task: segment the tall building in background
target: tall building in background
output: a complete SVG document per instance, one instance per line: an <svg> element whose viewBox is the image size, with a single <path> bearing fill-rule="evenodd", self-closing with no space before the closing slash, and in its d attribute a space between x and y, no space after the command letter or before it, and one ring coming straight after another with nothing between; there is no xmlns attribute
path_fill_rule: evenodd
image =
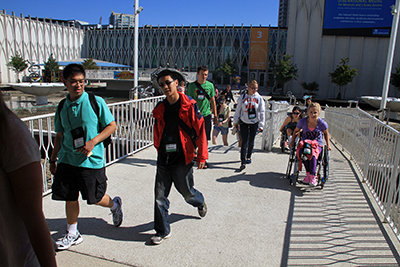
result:
<svg viewBox="0 0 400 267"><path fill-rule="evenodd" d="M134 15L132 14L115 13L113 10L109 18L109 24L112 25L117 28L127 28L134 27Z"/></svg>
<svg viewBox="0 0 400 267"><path fill-rule="evenodd" d="M287 27L288 23L288 10L289 0L280 0L279 7L279 11L278 26L281 27Z"/></svg>

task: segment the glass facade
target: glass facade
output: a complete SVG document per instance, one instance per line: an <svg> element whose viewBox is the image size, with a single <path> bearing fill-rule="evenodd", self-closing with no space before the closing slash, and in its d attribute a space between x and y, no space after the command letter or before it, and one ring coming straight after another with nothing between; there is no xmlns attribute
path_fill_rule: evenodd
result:
<svg viewBox="0 0 400 267"><path fill-rule="evenodd" d="M212 27L206 26L183 26L179 27L159 26L155 27L146 26L139 28L139 56L138 61L139 69L143 70L168 65L186 71L195 71L199 65L206 65L213 73L225 62L228 57L234 62L237 73L242 74L242 81L246 81L251 73L255 73L257 80L262 79L266 82L271 70L272 64L281 58L286 52L286 44L287 30L269 26L268 70L249 70L251 26L216 26ZM86 30L87 56L102 60L133 66L134 62L134 29L112 29L102 29Z"/></svg>

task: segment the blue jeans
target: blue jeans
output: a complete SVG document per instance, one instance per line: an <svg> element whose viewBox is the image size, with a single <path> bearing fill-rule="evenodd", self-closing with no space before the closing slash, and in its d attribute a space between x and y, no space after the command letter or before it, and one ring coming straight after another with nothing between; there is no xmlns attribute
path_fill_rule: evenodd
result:
<svg viewBox="0 0 400 267"><path fill-rule="evenodd" d="M204 198L202 193L193 188L194 184L193 177L193 163L186 165L175 165L165 166L157 165L157 169L155 187L155 201L154 224L154 228L157 234L164 237L170 233L170 226L167 219L168 215L169 203L168 197L173 183L180 194L184 197L185 201L195 207L203 206Z"/></svg>
<svg viewBox="0 0 400 267"><path fill-rule="evenodd" d="M257 132L258 128L258 123L252 124L247 124L243 123L241 124L240 125L240 132L242 139L241 153L240 157L241 161L241 164L246 164L246 158L251 158L252 153L254 145L255 136Z"/></svg>

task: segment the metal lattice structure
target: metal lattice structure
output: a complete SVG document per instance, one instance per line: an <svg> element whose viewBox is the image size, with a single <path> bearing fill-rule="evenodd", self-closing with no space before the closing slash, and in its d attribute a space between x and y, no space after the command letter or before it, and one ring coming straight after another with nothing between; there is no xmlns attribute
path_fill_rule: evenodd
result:
<svg viewBox="0 0 400 267"><path fill-rule="evenodd" d="M57 61L71 59L81 57L83 43L86 30L61 24L58 22L45 22L38 19L29 17L25 19L22 15L18 17L13 14L8 16L4 10L0 14L0 82L16 82L16 76L14 72L9 69L6 65L14 55L19 54L22 58L33 62L37 62L41 63L47 61L51 53Z"/></svg>
<svg viewBox="0 0 400 267"><path fill-rule="evenodd" d="M238 73L243 76L250 77L249 63L250 55L251 26L200 26L194 27L190 26L172 27L165 26L161 27L146 26L139 28L139 69L155 68L161 66L169 65L187 71L195 71L199 65L207 65L210 70L214 71L223 64L228 57L235 63ZM86 31L85 40L86 46L84 56L132 66L134 62L134 28L119 29L94 29ZM269 33L268 64L269 68L285 54L287 30L269 27Z"/></svg>
<svg viewBox="0 0 400 267"><path fill-rule="evenodd" d="M251 78L259 79L261 88L271 76L273 64L283 56L286 52L287 29L269 27L268 70L249 70L251 33L253 26L190 26L172 27L166 26L160 27L147 26L139 28L139 69L146 69L169 65L187 71L195 71L199 65L207 65L212 72L217 70L229 57L234 63L237 71L245 81ZM4 10L0 15L0 69L2 82L12 82L16 81L16 76L6 65L16 53L29 61L42 63L48 60L51 53L57 61L66 60L82 57L92 57L99 60L133 66L134 62L134 28L94 28L81 29L73 26L68 23L64 24L59 21L32 19L31 17L25 18L23 16L7 15Z"/></svg>

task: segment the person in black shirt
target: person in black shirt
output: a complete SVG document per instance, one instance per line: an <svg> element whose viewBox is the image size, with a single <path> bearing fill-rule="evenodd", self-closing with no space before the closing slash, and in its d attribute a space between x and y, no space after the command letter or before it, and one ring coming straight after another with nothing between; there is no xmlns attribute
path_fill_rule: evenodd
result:
<svg viewBox="0 0 400 267"><path fill-rule="evenodd" d="M208 157L207 142L204 120L197 106L196 101L177 90L178 82L172 71L167 69L160 72L157 79L160 88L166 96L166 99L160 102L153 111L153 117L155 118L154 131L154 145L158 152L155 188L154 227L156 233L151 239L152 243L157 245L170 236L170 226L168 220L168 214L169 202L168 197L173 183L175 187L184 198L187 203L197 208L200 217L204 217L207 211L207 207L205 203L203 194L194 188L193 169L193 163L195 147L198 146L197 165L199 169L204 168L205 161Z"/></svg>
<svg viewBox="0 0 400 267"><path fill-rule="evenodd" d="M229 85L227 85L226 89L222 91L223 92L220 94L225 96L226 104L229 105L232 100L236 105L236 102L234 98L233 94L231 90L231 86Z"/></svg>

